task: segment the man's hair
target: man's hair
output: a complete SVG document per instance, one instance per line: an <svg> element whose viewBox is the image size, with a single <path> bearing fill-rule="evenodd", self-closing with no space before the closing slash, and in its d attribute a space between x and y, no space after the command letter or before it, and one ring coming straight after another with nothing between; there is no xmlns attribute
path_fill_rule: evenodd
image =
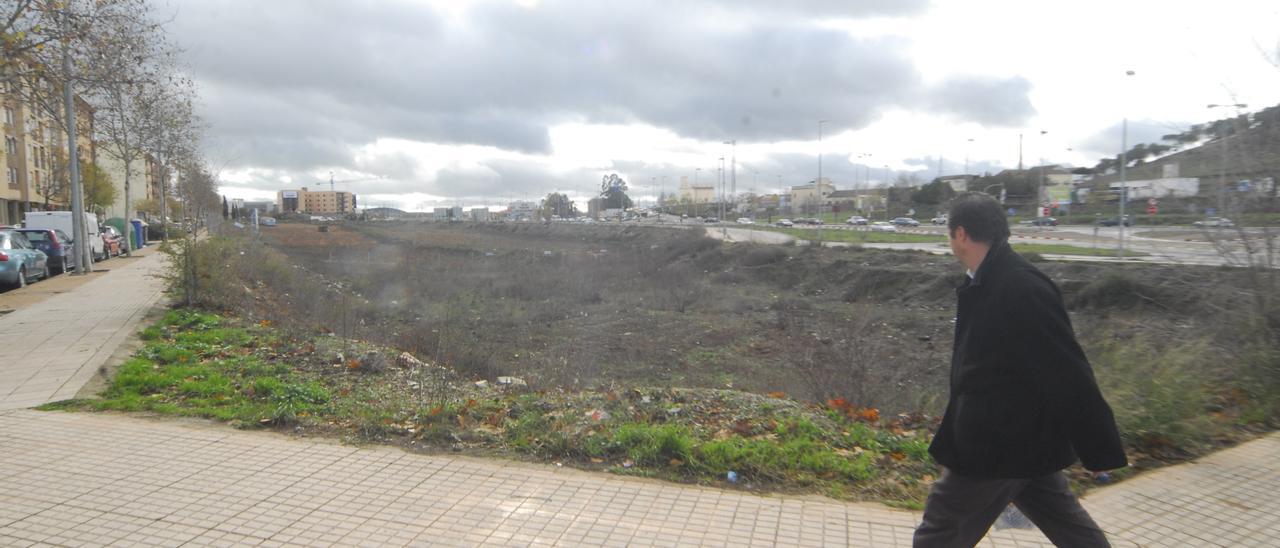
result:
<svg viewBox="0 0 1280 548"><path fill-rule="evenodd" d="M950 206L947 225L950 234L954 236L957 227L963 227L970 238L976 241L993 245L998 242L1007 240L1010 235L1008 223L1001 205L991 196L978 192L965 192L953 199Z"/></svg>

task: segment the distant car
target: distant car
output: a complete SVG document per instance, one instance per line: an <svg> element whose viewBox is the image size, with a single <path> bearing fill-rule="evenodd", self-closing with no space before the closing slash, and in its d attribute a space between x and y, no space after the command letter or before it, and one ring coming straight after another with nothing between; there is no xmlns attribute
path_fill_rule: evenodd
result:
<svg viewBox="0 0 1280 548"><path fill-rule="evenodd" d="M1056 218L1050 217L1036 217L1038 218L1029 219L1021 222L1020 224L1024 224L1034 226L1056 226L1060 223Z"/></svg>
<svg viewBox="0 0 1280 548"><path fill-rule="evenodd" d="M103 258L108 259L114 256L119 256L123 254L123 249L124 241L118 230L113 226L107 225L100 227L99 231L104 243L104 249Z"/></svg>
<svg viewBox="0 0 1280 548"><path fill-rule="evenodd" d="M1233 222L1227 218L1215 217L1210 217L1202 221L1197 221L1193 223L1193 226L1199 228L1230 228L1235 226Z"/></svg>
<svg viewBox="0 0 1280 548"><path fill-rule="evenodd" d="M24 229L16 229L22 233L30 243L46 254L49 267L59 273L64 273L75 268L78 256L72 238L59 229Z"/></svg>
<svg viewBox="0 0 1280 548"><path fill-rule="evenodd" d="M707 217L704 219L704 223L716 223L720 222L718 218L714 217Z"/></svg>
<svg viewBox="0 0 1280 548"><path fill-rule="evenodd" d="M15 229L1 229L0 234L0 283L8 287L17 288L26 286L28 281L48 278L50 274L47 256L30 242L24 234Z"/></svg>
<svg viewBox="0 0 1280 548"><path fill-rule="evenodd" d="M260 224L263 226L272 227L277 226L277 219L270 217L264 217L260 219Z"/></svg>
<svg viewBox="0 0 1280 548"><path fill-rule="evenodd" d="M870 222L867 218L859 216L851 216L846 220L846 224L853 225L866 225Z"/></svg>
<svg viewBox="0 0 1280 548"><path fill-rule="evenodd" d="M897 227L892 224L888 222L882 221L878 221L870 224L870 230L874 232L897 232Z"/></svg>
<svg viewBox="0 0 1280 548"><path fill-rule="evenodd" d="M1114 217L1110 218L1102 219L1097 222L1098 226L1111 227L1118 226L1121 222L1119 218ZM1124 226L1132 226L1134 221L1127 215L1123 216L1123 222Z"/></svg>
<svg viewBox="0 0 1280 548"><path fill-rule="evenodd" d="M936 225L946 225L948 222L949 216L944 214L937 217L935 217L930 220L931 224Z"/></svg>
<svg viewBox="0 0 1280 548"><path fill-rule="evenodd" d="M898 217L891 221L893 225L902 226L919 227L919 222L913 218L907 217Z"/></svg>
<svg viewBox="0 0 1280 548"><path fill-rule="evenodd" d="M793 220L785 219L780 219L775 222L775 226L782 227L790 227L794 226Z"/></svg>
<svg viewBox="0 0 1280 548"><path fill-rule="evenodd" d="M736 221L737 224L749 225L753 225L755 223L752 219L743 217L745 218L738 218Z"/></svg>

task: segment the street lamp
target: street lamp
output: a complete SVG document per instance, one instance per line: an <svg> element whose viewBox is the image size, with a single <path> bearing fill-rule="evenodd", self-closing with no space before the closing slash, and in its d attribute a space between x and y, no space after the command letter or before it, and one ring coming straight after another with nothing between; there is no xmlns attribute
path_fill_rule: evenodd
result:
<svg viewBox="0 0 1280 548"><path fill-rule="evenodd" d="M1046 130L1040 130L1040 139L1038 144L1039 162L1039 169L1038 186L1036 200L1037 213L1041 212L1040 208L1044 201L1044 179L1045 161L1043 153L1044 145L1043 147L1044 136L1049 132Z"/></svg>
<svg viewBox="0 0 1280 548"><path fill-rule="evenodd" d="M818 176L815 182L815 188L818 198L818 217L821 221L823 210L822 181L822 161L823 159L821 141L822 142L823 127L828 120L818 120ZM817 231L817 240L821 246L821 231L823 226L819 223Z"/></svg>
<svg viewBox="0 0 1280 548"><path fill-rule="evenodd" d="M730 199L736 208L736 139L732 140L723 141L723 144L727 144L731 146L731 150L730 183L731 187L730 192Z"/></svg>
<svg viewBox="0 0 1280 548"><path fill-rule="evenodd" d="M1127 202L1126 173L1127 165L1128 161L1127 156L1127 115L1122 120L1122 136L1119 171L1120 177L1120 188L1119 215L1117 219L1118 235L1118 244L1117 255L1119 259L1124 259L1125 214ZM1125 76L1131 76L1135 75L1134 70L1127 70Z"/></svg>
<svg viewBox="0 0 1280 548"><path fill-rule="evenodd" d="M1217 213L1220 217L1226 214L1225 209L1226 180L1225 175L1228 155L1227 154L1228 146L1227 139L1228 135L1224 134L1221 138L1221 142L1220 147L1222 151L1221 158L1218 197ZM1207 109L1222 108L1229 108L1233 107L1239 109L1247 108L1248 104L1238 103L1233 104L1211 104L1207 105Z"/></svg>
<svg viewBox="0 0 1280 548"><path fill-rule="evenodd" d="M963 175L968 175L969 167L969 160L971 147L970 143L972 143L976 140L972 138L968 138L966 141L964 166Z"/></svg>

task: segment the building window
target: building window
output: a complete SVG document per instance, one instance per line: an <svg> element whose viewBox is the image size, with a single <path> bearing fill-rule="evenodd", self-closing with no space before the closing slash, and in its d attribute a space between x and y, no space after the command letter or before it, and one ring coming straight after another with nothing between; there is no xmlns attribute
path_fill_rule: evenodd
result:
<svg viewBox="0 0 1280 548"><path fill-rule="evenodd" d="M11 185L16 187L19 183L18 178L19 180L17 168L9 167L8 170L8 183Z"/></svg>
<svg viewBox="0 0 1280 548"><path fill-rule="evenodd" d="M4 107L4 123L7 125L12 125L14 122L14 110L10 107Z"/></svg>
<svg viewBox="0 0 1280 548"><path fill-rule="evenodd" d="M18 153L17 142L15 138L6 136L5 140L6 146L6 150L7 154L11 155L15 155Z"/></svg>

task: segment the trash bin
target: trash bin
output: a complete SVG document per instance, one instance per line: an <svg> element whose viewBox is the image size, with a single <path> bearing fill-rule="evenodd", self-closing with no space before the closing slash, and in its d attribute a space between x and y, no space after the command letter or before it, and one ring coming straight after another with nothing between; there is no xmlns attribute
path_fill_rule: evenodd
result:
<svg viewBox="0 0 1280 548"><path fill-rule="evenodd" d="M104 224L115 228L122 237L127 237L132 243L133 237L133 229L131 225L125 222L125 220L121 218L109 218ZM130 249L136 249L136 244L131 244Z"/></svg>
<svg viewBox="0 0 1280 548"><path fill-rule="evenodd" d="M133 239L135 249L145 247L147 239L146 223L140 219L132 219L131 222L133 229L130 234Z"/></svg>

